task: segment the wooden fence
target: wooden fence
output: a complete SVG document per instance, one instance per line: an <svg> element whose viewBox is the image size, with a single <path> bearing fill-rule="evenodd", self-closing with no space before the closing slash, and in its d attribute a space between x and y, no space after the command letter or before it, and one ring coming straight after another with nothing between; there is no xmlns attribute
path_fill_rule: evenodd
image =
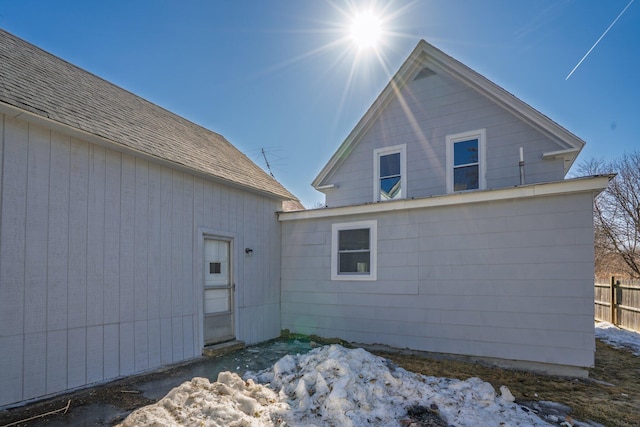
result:
<svg viewBox="0 0 640 427"><path fill-rule="evenodd" d="M609 281L596 279L595 284L595 320L606 321L618 326L628 329L640 332L640 280L618 279L612 276Z"/></svg>

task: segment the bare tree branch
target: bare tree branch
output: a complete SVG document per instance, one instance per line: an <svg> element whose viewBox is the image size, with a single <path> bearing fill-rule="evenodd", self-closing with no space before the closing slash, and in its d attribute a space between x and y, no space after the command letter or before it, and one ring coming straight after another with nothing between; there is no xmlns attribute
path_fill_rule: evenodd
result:
<svg viewBox="0 0 640 427"><path fill-rule="evenodd" d="M618 173L607 188L596 199L594 205L594 215L596 266L596 270L602 271L613 268L617 270L623 267L625 273L632 277L640 278L640 151L637 150L610 161L605 161L601 159L591 159L577 166L578 173L585 175L592 175L608 173ZM609 271L606 273L621 272L619 271Z"/></svg>

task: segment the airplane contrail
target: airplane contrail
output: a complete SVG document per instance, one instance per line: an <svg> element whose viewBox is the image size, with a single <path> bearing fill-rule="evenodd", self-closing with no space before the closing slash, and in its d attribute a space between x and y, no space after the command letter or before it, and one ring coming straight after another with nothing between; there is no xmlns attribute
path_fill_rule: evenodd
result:
<svg viewBox="0 0 640 427"><path fill-rule="evenodd" d="M613 26L625 12L633 2L635 0L631 0L627 5L615 19L594 44L571 71L565 79L566 82L571 76L592 51L604 37Z"/></svg>

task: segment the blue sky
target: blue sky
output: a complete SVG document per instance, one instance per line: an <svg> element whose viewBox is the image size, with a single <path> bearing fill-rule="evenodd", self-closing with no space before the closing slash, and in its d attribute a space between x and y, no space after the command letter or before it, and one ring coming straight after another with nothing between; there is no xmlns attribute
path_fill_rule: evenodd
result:
<svg viewBox="0 0 640 427"><path fill-rule="evenodd" d="M0 27L56 55L184 117L221 134L261 166L266 166L260 150L264 149L276 178L311 208L324 198L309 185L421 38L429 42L522 99L587 142L578 162L595 157L608 159L640 146L640 72L640 1L632 3L567 80L567 76L631 1L627 0L523 0L323 1L319 0L217 1L112 0L107 2L59 0L0 0ZM378 9L386 31L376 49L358 51L347 35L353 10Z"/></svg>

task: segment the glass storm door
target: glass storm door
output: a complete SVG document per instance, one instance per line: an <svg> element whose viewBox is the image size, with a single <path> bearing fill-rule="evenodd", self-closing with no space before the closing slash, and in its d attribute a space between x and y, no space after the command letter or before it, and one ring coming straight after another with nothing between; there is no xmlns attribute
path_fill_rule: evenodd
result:
<svg viewBox="0 0 640 427"><path fill-rule="evenodd" d="M204 344L208 345L230 340L235 338L233 324L233 302L232 298L233 282L231 271L230 242L225 240L204 239L204 329Z"/></svg>

